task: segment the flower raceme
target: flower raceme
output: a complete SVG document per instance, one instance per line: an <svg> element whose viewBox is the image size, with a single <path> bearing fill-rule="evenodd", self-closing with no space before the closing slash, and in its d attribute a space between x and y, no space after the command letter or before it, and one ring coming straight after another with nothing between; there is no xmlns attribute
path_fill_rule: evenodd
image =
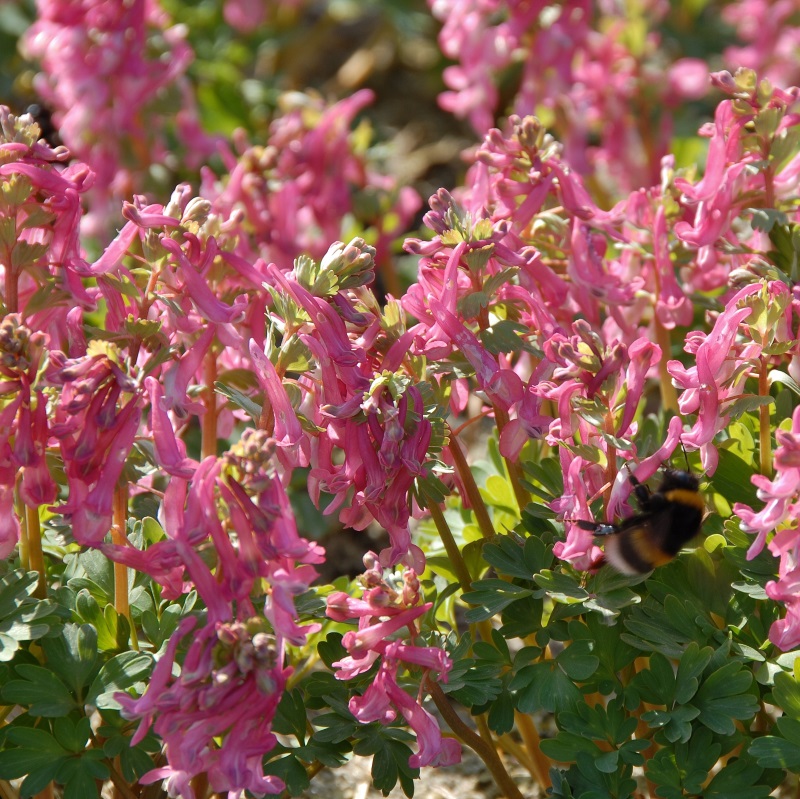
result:
<svg viewBox="0 0 800 799"><path fill-rule="evenodd" d="M617 464L628 461L641 482L653 475L681 444L696 451L712 479L733 422L769 394L769 376L795 371L798 356L794 195L800 158L789 146L796 128L795 93L721 73L713 81L728 92L710 129L709 167L700 181L661 160L657 178L605 210L593 199L568 154L536 119L512 117L505 130L489 130L461 191L435 193L425 220L433 236L406 241L406 251L420 256L418 282L382 307L371 290L386 230L325 247L341 234L330 208L348 206L347 177L365 178L347 147L350 122L370 97L363 94L322 113L316 128L297 109L275 125L268 153L245 147L219 182L206 175L200 198L181 184L165 206L136 197L123 208L124 226L93 264L82 260L73 224L90 173L30 139L29 123L4 115L0 170L5 316L0 325L0 516L0 551L10 554L19 533L14 501L68 520L72 546L98 549L114 562L151 576L161 601L178 601L195 590L204 608L188 614L165 646L143 697L120 696L125 717L139 722L137 742L151 729L164 741L167 764L144 777L188 799L194 778L205 772L214 791L278 793L284 784L264 771L263 758L277 746L273 723L282 694L293 678L292 658L306 657L323 624L352 624L340 640L345 654L332 665L342 684L373 674L365 692L349 697L349 713L362 724L403 719L418 737L410 767L454 763L459 750L423 705L429 680L445 681L453 665L435 634L434 602L423 600L419 577L429 563L412 536L413 521L429 509L444 537L444 502L480 511L481 496L458 448L462 420L492 419L519 512L529 497L518 465L552 451L564 484L548 510L570 520L591 520L600 501L610 520L624 513L630 482ZM767 594L788 609L770 635L780 648L798 644L795 442L800 416L777 434L778 450L769 458L767 411L759 489L764 511L735 506L744 529L757 533L753 554L766 544L781 562ZM306 474L308 495L319 511L360 532L375 523L389 533L389 546L367 560L360 599L338 590L327 596L327 620L300 611L326 554L299 525L290 501L293 479ZM589 531L572 524L554 554L578 569L589 568L599 554ZM128 517L130 497L159 504L155 538L139 546ZM641 434L653 406L671 411L655 441ZM20 230L16 260L5 236L11 227ZM315 187L339 157L346 167ZM298 209L318 189L325 202Z"/></svg>

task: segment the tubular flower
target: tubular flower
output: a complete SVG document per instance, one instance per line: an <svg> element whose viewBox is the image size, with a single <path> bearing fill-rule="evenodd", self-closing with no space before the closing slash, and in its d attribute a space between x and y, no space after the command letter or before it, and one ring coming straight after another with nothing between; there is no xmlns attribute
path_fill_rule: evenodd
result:
<svg viewBox="0 0 800 799"><path fill-rule="evenodd" d="M772 481L762 475L753 475L752 482L756 485L759 499L765 502L764 508L757 512L742 503L736 503L733 509L740 519L741 528L747 533L755 533L756 537L748 551L748 560L762 552L765 542L774 556L780 559L778 580L767 582L766 591L770 598L786 604L786 618L774 622L770 630L770 641L785 651L796 648L800 643L800 545L800 531L797 524L800 519L800 408L796 408L792 417L791 431L778 430L776 436L778 445L774 458L775 477ZM773 533L772 537L767 544L768 536Z"/></svg>
<svg viewBox="0 0 800 799"><path fill-rule="evenodd" d="M290 670L282 666L283 652L273 636L260 629L258 619L230 623L212 622L195 631L196 620L190 617L183 620L157 665L146 694L138 700L124 694L117 694L124 717L142 720L132 742L139 742L151 727L163 740L169 765L151 770L139 780L145 784L163 780L170 795L196 799L190 780L200 774L206 773L213 791L235 794L248 790L257 796L278 794L286 787L279 778L264 775L262 759L277 743L271 729L272 721ZM178 677L171 676L178 646L191 633L191 640Z"/></svg>
<svg viewBox="0 0 800 799"><path fill-rule="evenodd" d="M419 604L419 583L413 570L406 570L402 576L402 584L384 578L375 556L370 552L364 559L367 570L360 580L365 589L361 600L355 599L342 592L336 592L328 597L328 616L339 621L358 619L359 631L346 633L342 642L349 656L333 664L338 679L347 680L357 677L379 660L380 668L364 694L350 700L349 709L362 724L377 721L386 724L393 721L399 711L417 735L418 752L409 758L409 767L452 765L460 761L460 746L456 740L443 738L435 718L421 706L421 698L414 699L398 685L398 674L401 668L423 669L424 675L420 683L420 693L424 690L426 676L432 672L445 682L452 663L443 649L415 645L395 636L403 631L416 636L415 621L431 609L432 603Z"/></svg>

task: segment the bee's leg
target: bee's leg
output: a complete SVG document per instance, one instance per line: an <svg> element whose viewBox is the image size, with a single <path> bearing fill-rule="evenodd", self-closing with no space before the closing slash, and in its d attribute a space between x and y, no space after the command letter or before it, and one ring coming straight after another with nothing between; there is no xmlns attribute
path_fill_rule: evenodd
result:
<svg viewBox="0 0 800 799"><path fill-rule="evenodd" d="M609 535L618 532L618 529L616 525L607 523L595 522L584 520L573 520L575 524L582 529L590 531L599 536Z"/></svg>
<svg viewBox="0 0 800 799"><path fill-rule="evenodd" d="M633 492L640 507L641 508L646 508L651 498L651 492L647 485L640 483L636 477L631 473L629 476L629 480L633 487Z"/></svg>

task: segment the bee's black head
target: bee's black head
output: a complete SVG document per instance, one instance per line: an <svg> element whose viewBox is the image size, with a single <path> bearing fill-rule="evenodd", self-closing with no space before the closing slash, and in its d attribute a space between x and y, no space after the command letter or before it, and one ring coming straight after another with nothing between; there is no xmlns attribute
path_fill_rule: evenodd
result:
<svg viewBox="0 0 800 799"><path fill-rule="evenodd" d="M658 490L661 494L676 489L684 489L697 492L699 489L700 477L687 471L668 469L664 473L661 485Z"/></svg>

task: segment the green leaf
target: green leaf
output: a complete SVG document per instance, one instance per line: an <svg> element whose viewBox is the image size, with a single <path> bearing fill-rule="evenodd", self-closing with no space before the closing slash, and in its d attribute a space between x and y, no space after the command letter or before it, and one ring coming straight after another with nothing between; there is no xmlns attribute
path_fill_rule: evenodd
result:
<svg viewBox="0 0 800 799"><path fill-rule="evenodd" d="M509 689L517 692L517 707L521 712L530 713L540 710L559 712L569 709L582 700L581 692L554 661L526 665L513 677Z"/></svg>
<svg viewBox="0 0 800 799"><path fill-rule="evenodd" d="M104 664L93 681L86 697L86 702L102 709L119 709L120 705L114 698L114 694L119 691L124 691L141 681L145 680L152 670L153 664L153 657L147 653L135 652L124 652L115 656Z"/></svg>
<svg viewBox="0 0 800 799"><path fill-rule="evenodd" d="M675 677L670 661L656 651L649 659L649 668L643 670L636 675L632 682L633 685L639 693L643 701L655 705L668 705L672 703L675 691Z"/></svg>
<svg viewBox="0 0 800 799"><path fill-rule="evenodd" d="M100 794L97 783L98 776L88 768L83 758L76 761L76 766L72 773L64 780L64 786L63 799L99 799ZM60 778L61 774L56 777ZM106 772L106 779L108 775Z"/></svg>
<svg viewBox="0 0 800 799"><path fill-rule="evenodd" d="M79 753L83 751L91 735L91 729L89 717L83 716L75 723L69 717L57 718L53 725L53 733L59 744L67 750L74 753Z"/></svg>
<svg viewBox="0 0 800 799"><path fill-rule="evenodd" d="M285 783L289 795L298 796L304 793L310 785L310 780L306 769L293 753L286 756L271 760L264 765L264 774L277 777Z"/></svg>
<svg viewBox="0 0 800 799"><path fill-rule="evenodd" d="M800 770L800 721L785 716L776 720L776 726L783 737L768 735L757 738L751 743L748 751L757 761L759 765L765 768L776 768L794 771Z"/></svg>
<svg viewBox="0 0 800 799"><path fill-rule="evenodd" d="M355 742L354 753L361 755L373 755L372 774L374 787L387 796L399 781L406 796L412 796L414 780L419 779L419 769L412 769L408 764L409 758L413 753L405 741L411 739L410 735L402 730L373 725L359 729L360 738Z"/></svg>
<svg viewBox="0 0 800 799"><path fill-rule="evenodd" d="M114 600L114 578L113 563L97 549L88 549L77 555L77 563L85 573L85 578L77 577L70 580L68 585L78 591L85 587L96 600L104 604Z"/></svg>
<svg viewBox="0 0 800 799"><path fill-rule="evenodd" d="M701 712L690 704L678 706L670 710L663 711L659 710L648 711L642 714L641 718L652 728L661 729L666 740L672 743L679 742L684 743L688 741L692 734L692 727L691 723Z"/></svg>
<svg viewBox="0 0 800 799"><path fill-rule="evenodd" d="M503 691L491 705L487 720L490 729L498 735L502 735L513 731L515 721L514 710L514 701L512 695L507 691Z"/></svg>
<svg viewBox="0 0 800 799"><path fill-rule="evenodd" d="M463 600L467 603L476 607L469 608L465 615L467 621L472 622L480 621L491 618L513 602L532 595L533 591L502 580L493 578L474 582L472 586L474 590L463 594Z"/></svg>
<svg viewBox="0 0 800 799"><path fill-rule="evenodd" d="M659 796L681 798L687 795L700 795L709 772L717 762L721 751L721 744L712 742L711 732L700 727L687 743L677 743L672 747L663 747L646 763L645 772L647 779L659 786Z"/></svg>
<svg viewBox="0 0 800 799"><path fill-rule="evenodd" d="M14 668L23 679L10 681L3 687L1 692L4 702L11 705L18 704L27 707L30 715L53 718L67 715L79 705L67 687L53 672L44 667L25 664L20 664Z"/></svg>
<svg viewBox="0 0 800 799"><path fill-rule="evenodd" d="M775 701L784 711L791 718L800 720L800 684L790 675L784 672L778 672L775 676L774 681L773 696Z"/></svg>
<svg viewBox="0 0 800 799"><path fill-rule="evenodd" d="M95 666L97 659L97 633L90 624L78 625L70 623L65 625L59 637L46 639L41 643L49 666L72 690L76 696L81 697L86 683Z"/></svg>
<svg viewBox="0 0 800 799"><path fill-rule="evenodd" d="M717 773L703 791L703 799L767 799L773 791L770 786L756 784L763 773L763 768L756 764L748 758L739 758L729 762L721 771Z"/></svg>
<svg viewBox="0 0 800 799"><path fill-rule="evenodd" d="M465 658L458 663L458 671L454 675L454 668L448 676L448 683L442 686L445 691L467 707L473 708L482 706L498 697L502 690L502 683L498 676L501 666L496 663L481 661Z"/></svg>
<svg viewBox="0 0 800 799"><path fill-rule="evenodd" d="M50 733L42 729L16 727L7 731L7 740L17 746L0 752L0 779L17 779L29 774L44 772L49 775L48 783L52 779L63 761L69 754Z"/></svg>
<svg viewBox="0 0 800 799"><path fill-rule="evenodd" d="M301 745L305 742L307 727L307 715L302 692L297 689L284 691L275 714L273 725L275 732L286 735L294 735Z"/></svg>
<svg viewBox="0 0 800 799"><path fill-rule="evenodd" d="M56 615L57 609L52 599L41 600L32 596L38 583L38 573L16 570L4 575L0 579L0 662L9 662L19 650L21 642L37 640L48 634L60 621Z"/></svg>
<svg viewBox="0 0 800 799"><path fill-rule="evenodd" d="M719 449L719 465L714 473L713 484L714 490L725 498L731 506L736 502L741 502L753 507L757 507L761 504L757 497L756 488L751 481L751 477L756 473L754 469L736 454L729 450Z"/></svg>
<svg viewBox="0 0 800 799"><path fill-rule="evenodd" d="M569 677L576 681L586 681L595 673L600 663L599 659L594 653L594 641L582 640L574 642L561 652L556 659L559 665Z"/></svg>
<svg viewBox="0 0 800 799"><path fill-rule="evenodd" d="M314 725L319 728L313 735L313 740L323 744L336 744L349 740L360 726L351 714L347 717L335 712L323 713L315 717L313 721Z"/></svg>
<svg viewBox="0 0 800 799"><path fill-rule="evenodd" d="M681 658L676 675L675 701L681 704L687 703L695 694L699 685L699 677L710 661L713 654L712 647L700 648L696 642L691 642Z"/></svg>
<svg viewBox="0 0 800 799"><path fill-rule="evenodd" d="M715 671L703 682L694 698L693 703L700 711L698 720L714 732L723 735L732 735L735 731L734 719L744 720L752 718L759 709L759 703L755 696L747 692L753 682L753 676L737 661L728 663Z"/></svg>
<svg viewBox="0 0 800 799"><path fill-rule="evenodd" d="M543 570L533 576L536 584L543 588L556 600L566 602L571 599L582 600L589 598L589 593L576 578L571 575L562 572Z"/></svg>
<svg viewBox="0 0 800 799"><path fill-rule="evenodd" d="M515 536L509 535L499 535L490 543L486 544L483 548L483 556L486 562L493 567L500 573L513 577L530 580L533 574L552 563L552 554L541 539L532 537L528 538L521 544Z"/></svg>
<svg viewBox="0 0 800 799"><path fill-rule="evenodd" d="M220 382L215 382L214 387L216 392L227 398L236 406L248 413L254 421L258 421L262 410L260 406L246 395L237 389Z"/></svg>
<svg viewBox="0 0 800 799"><path fill-rule="evenodd" d="M585 752L594 757L601 751L596 744L582 736L560 730L554 738L543 739L540 744L541 751L550 759L563 763L576 762L579 752Z"/></svg>

